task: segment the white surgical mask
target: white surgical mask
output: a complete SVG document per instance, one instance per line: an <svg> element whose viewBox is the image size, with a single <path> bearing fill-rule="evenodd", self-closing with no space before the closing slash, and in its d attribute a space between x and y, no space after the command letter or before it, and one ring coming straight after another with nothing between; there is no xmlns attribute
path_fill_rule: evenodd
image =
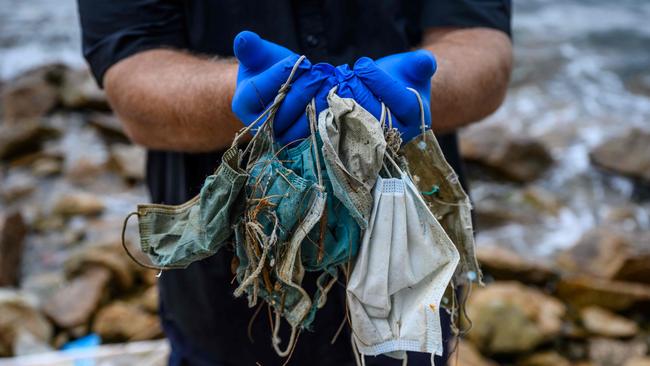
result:
<svg viewBox="0 0 650 366"><path fill-rule="evenodd" d="M363 237L360 251L350 277L347 288L354 344L361 355L373 355L386 354L394 358L405 359L407 350L442 355L443 348L439 309L441 299L458 263L459 254L446 233L432 214L408 176L403 172L401 178L378 178L373 191L374 203L368 228Z"/></svg>

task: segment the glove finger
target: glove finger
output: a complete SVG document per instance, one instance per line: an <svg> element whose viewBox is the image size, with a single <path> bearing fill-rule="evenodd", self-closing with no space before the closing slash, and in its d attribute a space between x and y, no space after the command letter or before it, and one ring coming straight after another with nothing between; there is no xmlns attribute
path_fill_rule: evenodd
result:
<svg viewBox="0 0 650 366"><path fill-rule="evenodd" d="M281 145L285 145L300 139L305 138L309 136L311 132L306 114L303 109L303 114L288 127L285 131L279 132L275 129L275 134L276 138Z"/></svg>
<svg viewBox="0 0 650 366"><path fill-rule="evenodd" d="M401 83L379 68L374 61L366 57L359 59L355 64L354 69L356 74L373 94L380 98L399 120L406 123L413 122L419 122L418 116L420 111L420 107L416 96Z"/></svg>
<svg viewBox="0 0 650 366"><path fill-rule="evenodd" d="M362 107L378 119L381 114L381 103L366 85L356 76L354 72L347 67L347 65L343 65L338 67L337 68L337 76L339 83L337 90L337 95L344 98L352 98Z"/></svg>
<svg viewBox="0 0 650 366"><path fill-rule="evenodd" d="M316 110L316 118L320 113L320 112L328 108L329 104L327 100L327 97L330 91L333 87L338 85L338 82L335 76L326 79L322 84L315 98Z"/></svg>
<svg viewBox="0 0 650 366"><path fill-rule="evenodd" d="M279 90L282 84L286 82L296 61L300 58L296 55L292 55L273 65L265 71L240 83L235 92L233 99L232 108L236 115L243 121L247 123L251 121L251 116L257 116L273 101ZM293 79L298 78L304 71L309 68L309 63L305 60L300 66Z"/></svg>
<svg viewBox="0 0 650 366"><path fill-rule="evenodd" d="M281 105L278 110L274 123L274 130L280 134L292 126L293 123L304 114L307 106L319 91L325 80L333 74L333 66L326 64L317 64L312 67L311 70L304 72L300 77L295 80Z"/></svg>
<svg viewBox="0 0 650 366"><path fill-rule="evenodd" d="M241 65L245 67L251 74L257 74L267 69L284 58L296 54L286 48L265 40L255 33L250 31L242 31L234 38L234 53Z"/></svg>
<svg viewBox="0 0 650 366"><path fill-rule="evenodd" d="M284 131L278 133L276 128L276 135L278 135L278 140L284 144L302 138L309 136L311 133L311 129L309 126L309 121L304 108L297 121L293 123ZM331 75L326 77L321 84L314 97L316 108L316 120L321 111L329 107L327 100L327 96L329 92L337 83L336 78L330 74L334 69L334 67L330 65L322 66L328 69L326 73ZM317 126L313 127L317 130Z"/></svg>
<svg viewBox="0 0 650 366"><path fill-rule="evenodd" d="M392 56L391 61L390 69L397 73L396 78L405 80L417 89L423 86L430 84L430 80L437 70L437 63L433 54L426 50L418 50L416 51L408 52Z"/></svg>

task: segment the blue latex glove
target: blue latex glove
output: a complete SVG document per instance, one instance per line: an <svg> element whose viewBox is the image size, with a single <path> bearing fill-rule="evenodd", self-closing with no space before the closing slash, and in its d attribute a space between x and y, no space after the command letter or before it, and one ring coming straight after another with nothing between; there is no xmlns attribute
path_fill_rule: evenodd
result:
<svg viewBox="0 0 650 366"><path fill-rule="evenodd" d="M391 55L374 61L366 57L361 58L354 64L354 73L379 101L383 101L390 110L393 117L393 124L401 133L404 142L408 141L421 133L421 123L420 108L417 98L413 92L408 90L407 87L415 89L420 95L424 104L425 124L429 127L431 123L430 108L431 78L436 70L436 61L432 53L425 50L409 52ZM361 105L378 118L376 101L367 100L365 105L359 101Z"/></svg>
<svg viewBox="0 0 650 366"><path fill-rule="evenodd" d="M248 31L243 31L234 38L234 53L240 63L238 73L237 86L232 103L233 112L247 125L253 122L273 101L282 84L286 81L299 56L286 48L262 39L255 33ZM333 73L333 67L326 64L313 65L307 60L303 60L292 80L292 85L273 120L275 136L280 143L285 144L308 136L310 131L305 112L306 107L316 95L324 81L328 79ZM316 103L322 106L323 101Z"/></svg>

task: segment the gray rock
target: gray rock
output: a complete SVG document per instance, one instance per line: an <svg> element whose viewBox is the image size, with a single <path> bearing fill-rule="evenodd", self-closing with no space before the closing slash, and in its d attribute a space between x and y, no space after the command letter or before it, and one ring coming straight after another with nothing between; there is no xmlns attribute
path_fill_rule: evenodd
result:
<svg viewBox="0 0 650 366"><path fill-rule="evenodd" d="M41 344L49 342L53 334L52 326L42 314L38 311L34 305L34 301L15 291L0 288L0 357L14 356L20 343L25 337L29 337ZM21 353L27 353L23 351Z"/></svg>
<svg viewBox="0 0 650 366"><path fill-rule="evenodd" d="M37 188L37 182L32 175L22 171L12 171L4 180L0 188L0 196L6 203L11 203L31 194Z"/></svg>
<svg viewBox="0 0 650 366"><path fill-rule="evenodd" d="M20 275L20 268L23 254L24 240L27 233L27 228L19 211L15 212L4 217L0 217L0 287L5 286L15 287L19 285Z"/></svg>
<svg viewBox="0 0 650 366"><path fill-rule="evenodd" d="M15 124L4 124L0 125L0 160L8 160L17 158L24 155L32 153L39 150L42 146L43 142L56 137L60 134L58 130L38 123L33 121L25 121Z"/></svg>
<svg viewBox="0 0 650 366"><path fill-rule="evenodd" d="M639 340L627 341L623 341L604 338L594 338L589 340L589 359L597 366L624 366L628 361L638 357L642 357L646 354L648 346L644 342Z"/></svg>
<svg viewBox="0 0 650 366"><path fill-rule="evenodd" d="M101 303L108 293L108 287L111 276L110 270L100 267L95 267L88 270L81 275L73 279L68 284L61 288L48 299L43 308L48 317L58 326L65 329L70 329L87 324L98 308Z"/></svg>
<svg viewBox="0 0 650 366"><path fill-rule="evenodd" d="M630 337L636 335L639 330L637 324L633 321L625 318L600 307L590 306L580 310L580 316L582 323L586 330L593 334L601 336L614 338L621 337Z"/></svg>
<svg viewBox="0 0 650 366"><path fill-rule="evenodd" d="M63 107L74 109L91 109L108 110L109 106L104 92L98 87L88 69L79 69L75 70L69 69L64 73L59 92L60 101Z"/></svg>
<svg viewBox="0 0 650 366"><path fill-rule="evenodd" d="M625 281L650 283L650 236L650 232L625 232L613 225L604 225L588 232L574 245L556 256L556 262L559 268L566 273L573 275L587 275L593 277Z"/></svg>
<svg viewBox="0 0 650 366"><path fill-rule="evenodd" d="M459 344L456 351L449 359L449 366L496 366L496 363L482 356L478 350L469 342L463 339L458 339Z"/></svg>
<svg viewBox="0 0 650 366"><path fill-rule="evenodd" d="M162 331L158 317L143 310L136 305L120 301L116 301L101 309L94 320L92 330L101 336L101 338L110 341L133 341L153 339L158 338L162 336Z"/></svg>
<svg viewBox="0 0 650 366"><path fill-rule="evenodd" d="M95 112L87 116L87 122L94 127L106 137L127 142L128 138L125 133L123 128L118 118L114 114L110 113L103 113Z"/></svg>
<svg viewBox="0 0 650 366"><path fill-rule="evenodd" d="M560 334L563 318L566 312L565 306L558 300L532 288L527 287L517 282L496 282L473 292L469 299L467 306L468 314L473 323L473 327L467 338L486 354L524 352L531 351L539 345L552 339Z"/></svg>
<svg viewBox="0 0 650 366"><path fill-rule="evenodd" d="M115 144L110 148L111 159L118 173L128 181L143 181L145 177L146 152L144 148L136 145L119 144Z"/></svg>
<svg viewBox="0 0 650 366"><path fill-rule="evenodd" d="M625 362L624 366L650 366L650 357L634 357L629 359Z"/></svg>
<svg viewBox="0 0 650 366"><path fill-rule="evenodd" d="M473 127L461 133L460 146L461 154L465 160L482 165L502 177L519 182L528 182L539 178L553 163L553 158L545 146L539 141L528 137L511 135L507 130L498 126L491 126L487 127Z"/></svg>
<svg viewBox="0 0 650 366"><path fill-rule="evenodd" d="M136 271L129 258L124 254L123 249L119 243L108 243L104 244L87 246L73 253L66 261L64 265L65 274L69 278L73 278L85 272L88 268L101 267L109 270L111 274L111 284L113 284L122 291L130 290L135 281Z"/></svg>
<svg viewBox="0 0 650 366"><path fill-rule="evenodd" d="M521 359L517 362L517 366L572 366L571 362L562 356L558 353L554 351L544 351L527 356Z"/></svg>
<svg viewBox="0 0 650 366"><path fill-rule="evenodd" d="M624 310L636 305L642 306L646 309L650 309L647 305L650 304L650 285L645 284L610 280L592 277L582 276L563 277L557 284L557 296L563 300L578 308L594 305L614 311Z"/></svg>
<svg viewBox="0 0 650 366"><path fill-rule="evenodd" d="M60 174L63 170L63 164L62 159L47 157L43 157L34 161L32 165L32 172L35 176L40 177L48 177Z"/></svg>
<svg viewBox="0 0 650 366"><path fill-rule="evenodd" d="M68 193L61 196L56 202L53 209L53 214L57 215L66 216L80 215L89 216L93 216L101 214L104 210L105 206L101 198L93 194L84 192L75 192L73 193Z"/></svg>
<svg viewBox="0 0 650 366"><path fill-rule="evenodd" d="M636 129L633 129L624 135L608 140L591 151L590 156L592 162L597 165L608 170L624 175L644 180L650 183L650 133Z"/></svg>
<svg viewBox="0 0 650 366"><path fill-rule="evenodd" d="M483 271L498 280L514 280L527 283L542 284L550 281L559 275L550 267L538 262L529 261L512 251L503 247L492 245L482 245L477 247L477 257L481 265Z"/></svg>
<svg viewBox="0 0 650 366"><path fill-rule="evenodd" d="M65 66L58 64L42 66L41 67L28 71L7 82L3 87L2 94L2 108L5 122L12 123L21 120L42 117L59 104L59 87L62 82L66 68Z"/></svg>

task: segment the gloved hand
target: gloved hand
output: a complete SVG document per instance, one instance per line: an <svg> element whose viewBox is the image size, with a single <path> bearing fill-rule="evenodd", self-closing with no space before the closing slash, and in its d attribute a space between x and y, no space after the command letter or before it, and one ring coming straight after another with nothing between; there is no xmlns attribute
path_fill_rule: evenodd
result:
<svg viewBox="0 0 650 366"><path fill-rule="evenodd" d="M414 88L420 94L424 106L425 124L429 127L431 123L430 108L431 78L436 70L436 61L433 55L425 49L392 55L374 61L366 57L359 58L354 66L354 73L372 93L378 100L383 101L390 110L393 117L393 125L401 132L403 141L408 141L421 133L421 123L420 108L416 95L406 87ZM361 105L378 118L376 102L370 100Z"/></svg>
<svg viewBox="0 0 650 366"><path fill-rule="evenodd" d="M262 39L255 33L248 31L243 31L234 38L234 52L239 62L237 85L232 103L232 111L247 125L251 124L273 101L282 84L286 81L299 56L286 48ZM310 131L305 112L306 107L316 95L324 81L333 74L333 67L326 64L311 65L308 60L304 60L300 65L291 82L292 86L278 110L273 122L275 135L278 141L283 144L308 136ZM322 100L318 104L323 105L325 97L320 92Z"/></svg>

